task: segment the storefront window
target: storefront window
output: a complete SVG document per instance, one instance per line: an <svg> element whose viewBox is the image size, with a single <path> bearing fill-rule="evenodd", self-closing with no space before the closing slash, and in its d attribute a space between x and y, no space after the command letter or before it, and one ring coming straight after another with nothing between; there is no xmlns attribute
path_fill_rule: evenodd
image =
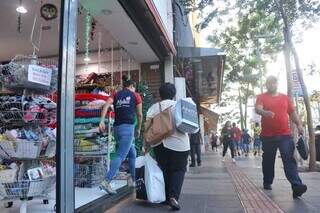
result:
<svg viewBox="0 0 320 213"><path fill-rule="evenodd" d="M53 212L56 207L56 172L57 103L57 95L59 68L59 27L61 11L60 1L41 1L27 0L17 1L5 0L0 3L1 18L0 23L1 28L0 35L0 143L0 212Z"/></svg>

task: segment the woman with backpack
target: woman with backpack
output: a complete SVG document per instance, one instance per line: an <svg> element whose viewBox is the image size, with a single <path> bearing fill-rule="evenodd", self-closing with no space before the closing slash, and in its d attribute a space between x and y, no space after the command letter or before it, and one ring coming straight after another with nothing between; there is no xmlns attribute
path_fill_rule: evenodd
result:
<svg viewBox="0 0 320 213"><path fill-rule="evenodd" d="M189 152L190 149L189 138L187 134L174 129L173 134L165 139L157 145L153 146L156 160L163 173L164 177L165 184L166 198L166 203L174 210L180 210L180 206L178 202L184 180ZM160 106L162 111L163 111L171 107L172 118L173 117L176 103L173 99L176 94L176 89L174 85L170 83L164 83L159 89L161 101L155 104L148 109L147 116L147 120L151 119L160 113Z"/></svg>

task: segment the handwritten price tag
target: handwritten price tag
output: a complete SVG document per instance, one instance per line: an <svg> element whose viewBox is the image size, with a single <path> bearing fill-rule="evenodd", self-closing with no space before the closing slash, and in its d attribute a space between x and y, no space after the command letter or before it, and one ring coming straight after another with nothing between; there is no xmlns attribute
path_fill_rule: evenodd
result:
<svg viewBox="0 0 320 213"><path fill-rule="evenodd" d="M43 67L35 65L29 65L28 70L28 81L36 83L47 86L50 86L52 75L52 70L48 68Z"/></svg>

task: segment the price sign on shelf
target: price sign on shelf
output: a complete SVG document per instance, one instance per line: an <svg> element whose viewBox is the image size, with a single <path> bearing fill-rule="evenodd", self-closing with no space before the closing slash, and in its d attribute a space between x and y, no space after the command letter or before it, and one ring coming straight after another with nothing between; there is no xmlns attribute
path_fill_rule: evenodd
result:
<svg viewBox="0 0 320 213"><path fill-rule="evenodd" d="M301 85L299 81L298 75L296 70L293 70L292 73L292 90L293 94L300 96L303 96L303 93Z"/></svg>
<svg viewBox="0 0 320 213"><path fill-rule="evenodd" d="M36 65L29 65L28 70L28 81L31 82L32 82L47 86L50 86L52 74L52 70L48 68L43 67Z"/></svg>

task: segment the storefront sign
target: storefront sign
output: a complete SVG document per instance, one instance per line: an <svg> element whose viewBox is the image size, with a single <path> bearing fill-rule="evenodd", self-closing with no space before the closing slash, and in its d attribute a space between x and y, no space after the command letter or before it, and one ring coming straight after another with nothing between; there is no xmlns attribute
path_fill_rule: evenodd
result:
<svg viewBox="0 0 320 213"><path fill-rule="evenodd" d="M303 96L303 93L301 85L299 81L298 75L295 69L294 71L293 69L292 74L292 91L294 95L299 96Z"/></svg>
<svg viewBox="0 0 320 213"><path fill-rule="evenodd" d="M50 86L52 74L52 70L48 68L43 67L35 65L29 65L28 70L28 81L31 82L32 82L47 86Z"/></svg>

